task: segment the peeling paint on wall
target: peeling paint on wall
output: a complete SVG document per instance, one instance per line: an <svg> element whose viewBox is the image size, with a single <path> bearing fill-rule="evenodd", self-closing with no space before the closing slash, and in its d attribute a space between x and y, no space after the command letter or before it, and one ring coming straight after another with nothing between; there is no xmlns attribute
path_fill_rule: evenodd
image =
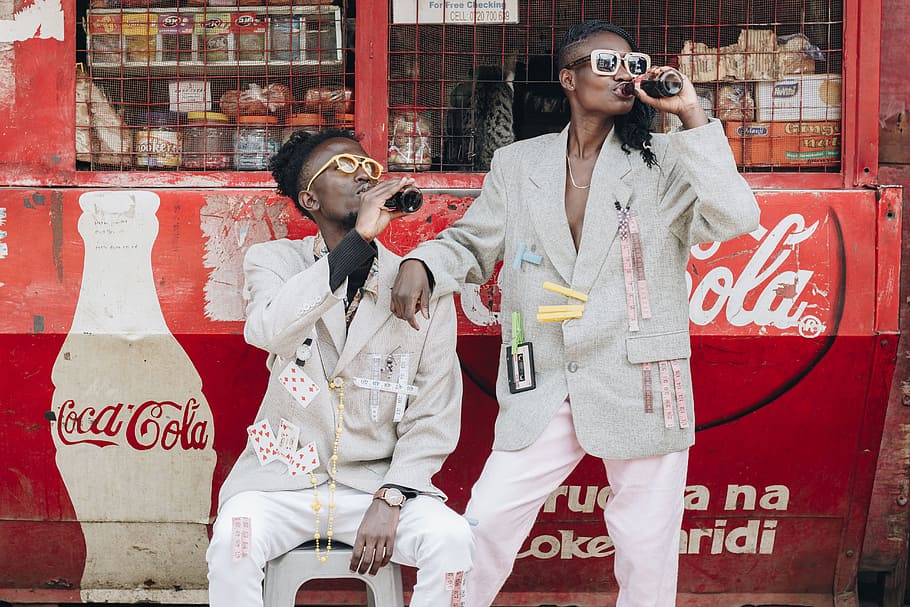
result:
<svg viewBox="0 0 910 607"><path fill-rule="evenodd" d="M16 79L14 74L15 54L11 44L7 43L0 43L0 107L12 107L16 98ZM4 124L0 126L0 133L6 133L12 125ZM0 0L0 7L2 7L4 0Z"/></svg>
<svg viewBox="0 0 910 607"><path fill-rule="evenodd" d="M14 13L12 9L13 2L0 2L0 43L8 43L28 40L34 38L38 38L64 40L64 17L61 0L35 0L32 4Z"/></svg>
<svg viewBox="0 0 910 607"><path fill-rule="evenodd" d="M8 255L8 245L5 241L7 234L6 230L0 229L0 255L0 259L5 259ZM5 207L0 207L0 228L4 226L6 222L6 216L7 212ZM0 287L4 287L4 283L0 281Z"/></svg>
<svg viewBox="0 0 910 607"><path fill-rule="evenodd" d="M204 267L211 269L204 289L206 318L218 321L242 321L245 317L245 305L242 294L244 282L242 264L247 250L255 243L282 238L287 235L287 227L282 215L286 209L286 204L270 204L266 196L255 196L245 199L242 194L211 194L200 212L200 225L205 238Z"/></svg>

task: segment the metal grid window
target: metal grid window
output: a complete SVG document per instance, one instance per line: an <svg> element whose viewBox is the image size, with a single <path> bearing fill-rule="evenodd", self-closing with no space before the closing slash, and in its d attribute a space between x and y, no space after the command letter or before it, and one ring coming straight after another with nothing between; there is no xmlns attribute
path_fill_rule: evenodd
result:
<svg viewBox="0 0 910 607"><path fill-rule="evenodd" d="M778 0L735 2L728 0L678 0L658 2L635 0L494 0L471 2L456 0L390 0L389 41L389 168L462 172L487 171L494 150L513 141L560 130L568 121L568 106L556 79L555 50L567 26L586 19L606 19L629 31L655 64L676 66L693 80L707 114L723 121L736 162L745 171L839 171L841 159L841 86L843 3L837 0ZM680 125L674 116L657 116L652 130L662 133Z"/></svg>
<svg viewBox="0 0 910 607"><path fill-rule="evenodd" d="M78 170L265 170L268 158L293 130L337 126L354 128L353 31L349 37L347 7L318 1L305 3L282 0L194 0L124 0L76 0L80 26L77 41L76 141Z"/></svg>

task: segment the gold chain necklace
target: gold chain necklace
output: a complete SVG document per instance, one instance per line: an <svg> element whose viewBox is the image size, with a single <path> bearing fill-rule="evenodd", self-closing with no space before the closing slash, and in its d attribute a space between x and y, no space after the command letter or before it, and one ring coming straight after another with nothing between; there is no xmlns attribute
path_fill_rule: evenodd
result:
<svg viewBox="0 0 910 607"><path fill-rule="evenodd" d="M585 186L579 186L576 182L573 175L572 170L571 163L567 152L566 156L566 160L571 184L574 188L585 190L591 187L590 183Z"/></svg>
<svg viewBox="0 0 910 607"><path fill-rule="evenodd" d="M314 532L315 548L315 555L319 561L325 563L328 559L332 546L334 520L337 467L339 441L343 430L344 390L343 380L339 378L329 381L329 387L338 393L338 419L335 434L331 459L331 469L329 487L328 524L326 536L326 546L325 555L321 555L320 542L321 537L320 530L320 511L322 505L318 495L317 479L313 471L309 472L313 490L313 501L312 505L315 516L315 528Z"/></svg>

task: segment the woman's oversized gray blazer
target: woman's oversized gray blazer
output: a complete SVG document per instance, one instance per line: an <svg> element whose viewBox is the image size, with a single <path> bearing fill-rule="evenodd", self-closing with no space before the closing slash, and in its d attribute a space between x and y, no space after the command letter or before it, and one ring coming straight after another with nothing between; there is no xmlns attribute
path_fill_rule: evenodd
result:
<svg viewBox="0 0 910 607"><path fill-rule="evenodd" d="M486 283L500 261L502 346L497 384L499 411L495 428L494 450L515 450L529 445L539 436L566 397L570 398L578 441L588 453L606 459L628 459L679 451L693 445L695 420L692 393L686 265L694 244L727 240L758 228L759 210L752 191L738 173L720 122L712 121L707 126L654 136L652 145L660 166L648 169L637 150L623 151L614 131L606 139L593 171L579 251L575 250L564 208L567 130L519 142L497 150L480 194L460 220L406 257L421 259L433 274L436 292L456 291L463 283ZM629 207L640 228L652 317L641 321L637 333L629 330L616 205ZM537 389L513 394L509 393L503 353L511 338L511 314L522 313L525 339L534 345ZM658 368L659 361L673 361L681 372L681 393L689 419L688 427L665 428ZM561 322L537 323L537 306L580 303L542 288L548 280L588 295L582 318ZM645 413L642 363L653 363L654 413ZM543 257L539 264L524 262L515 270L513 260L520 246Z"/></svg>

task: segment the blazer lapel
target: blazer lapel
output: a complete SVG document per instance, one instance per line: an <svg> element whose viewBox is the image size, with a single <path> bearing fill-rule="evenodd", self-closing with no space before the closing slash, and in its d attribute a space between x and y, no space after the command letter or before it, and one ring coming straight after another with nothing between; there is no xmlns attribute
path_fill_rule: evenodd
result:
<svg viewBox="0 0 910 607"><path fill-rule="evenodd" d="M336 366L339 356L346 344L346 326L344 312L344 306L340 302L327 311L316 323L317 336L322 344L326 346L329 351L321 350L320 354L323 359L323 363L326 370L332 369Z"/></svg>
<svg viewBox="0 0 910 607"><path fill-rule="evenodd" d="M584 292L589 291L601 269L616 239L618 224L616 205L617 201L623 209L629 201L632 191L631 187L632 167L630 155L623 151L615 128L610 132L603 145L592 175L591 187L586 205L581 241L572 279L573 287Z"/></svg>
<svg viewBox="0 0 910 607"><path fill-rule="evenodd" d="M537 194L525 202L539 236L541 244L551 262L567 284L571 283L576 254L565 211L564 197L566 173L565 156L567 141L568 127L566 127L553 142L538 154L540 161L535 172L528 176L535 188L530 189Z"/></svg>
<svg viewBox="0 0 910 607"><path fill-rule="evenodd" d="M320 347L320 355L325 370L332 369L345 344L346 336L346 330L344 314L344 307L340 302L326 311L321 318L316 321L315 327ZM303 255L309 264L317 263L313 254L313 244L315 237L309 236L304 239L305 245Z"/></svg>
<svg viewBox="0 0 910 607"><path fill-rule="evenodd" d="M378 292L375 301L371 295L365 293L362 297L348 331L346 340L340 356L334 368L333 375L341 372L363 349L375 336L377 331L391 315L391 288L395 278L400 261L396 256L379 244L379 261Z"/></svg>

